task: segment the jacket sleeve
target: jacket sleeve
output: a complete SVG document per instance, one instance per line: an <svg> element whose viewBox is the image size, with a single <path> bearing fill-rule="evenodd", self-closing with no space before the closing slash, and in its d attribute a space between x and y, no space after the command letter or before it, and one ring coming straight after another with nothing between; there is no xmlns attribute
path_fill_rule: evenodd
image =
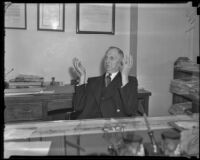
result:
<svg viewBox="0 0 200 160"><path fill-rule="evenodd" d="M85 96L86 88L86 84L83 84L79 86L75 86L75 92L73 96L73 102L72 100L73 106L75 111L79 112L83 110L84 106Z"/></svg>
<svg viewBox="0 0 200 160"><path fill-rule="evenodd" d="M136 101L138 101L137 97L138 91L138 82L136 78L137 77L129 77L129 81L126 85L121 88L119 88L119 91L122 104L124 110L128 116L137 115L138 106L138 102Z"/></svg>
<svg viewBox="0 0 200 160"><path fill-rule="evenodd" d="M79 86L75 86L75 92L73 96L73 101L72 101L74 108L74 110L78 112L82 112L83 111L86 104L87 97L88 91L88 87L90 84L90 80L91 82L92 78L88 78L88 80L87 84L83 84Z"/></svg>

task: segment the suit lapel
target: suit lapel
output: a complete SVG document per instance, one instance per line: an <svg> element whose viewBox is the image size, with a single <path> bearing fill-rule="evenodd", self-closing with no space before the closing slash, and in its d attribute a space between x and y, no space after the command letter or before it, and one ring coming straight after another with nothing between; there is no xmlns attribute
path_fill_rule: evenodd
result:
<svg viewBox="0 0 200 160"><path fill-rule="evenodd" d="M102 90L105 84L104 80L105 74L101 76L96 80L96 81L93 86L93 92L98 105L100 104L100 99Z"/></svg>
<svg viewBox="0 0 200 160"><path fill-rule="evenodd" d="M116 89L120 87L122 83L121 80L121 73L119 72L116 76L111 82L108 86L107 89L106 94L103 96L106 98L110 98L108 97L114 96L112 95L116 93Z"/></svg>
<svg viewBox="0 0 200 160"><path fill-rule="evenodd" d="M105 74L101 75L103 76L98 77L98 79L96 79L96 81L93 85L92 89L96 100L98 105L100 104L101 94L103 89L105 85ZM121 73L119 72L116 76L111 82L106 89L106 93L105 91L106 95L105 93L104 98L108 98L112 96L116 93L116 88L122 87L120 86L122 85L121 78Z"/></svg>

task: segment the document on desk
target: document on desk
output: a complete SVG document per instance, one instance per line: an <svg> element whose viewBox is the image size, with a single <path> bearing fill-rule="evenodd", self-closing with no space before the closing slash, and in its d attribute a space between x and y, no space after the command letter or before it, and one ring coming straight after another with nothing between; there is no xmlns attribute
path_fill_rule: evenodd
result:
<svg viewBox="0 0 200 160"><path fill-rule="evenodd" d="M39 141L35 141L33 142L4 142L4 158L8 158L13 155L28 156L46 156L48 155L51 143L50 141L42 141L44 142Z"/></svg>
<svg viewBox="0 0 200 160"><path fill-rule="evenodd" d="M7 140L21 139L25 139L30 138L31 134L36 130L36 128L34 129L5 129L4 132L4 141Z"/></svg>

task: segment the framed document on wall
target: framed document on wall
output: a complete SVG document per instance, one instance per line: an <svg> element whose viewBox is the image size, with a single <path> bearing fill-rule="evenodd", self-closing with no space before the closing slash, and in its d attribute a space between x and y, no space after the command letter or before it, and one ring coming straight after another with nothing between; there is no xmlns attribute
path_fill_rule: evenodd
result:
<svg viewBox="0 0 200 160"><path fill-rule="evenodd" d="M65 5L62 3L40 3L42 4L38 4L38 30L55 31L64 31L65 17Z"/></svg>
<svg viewBox="0 0 200 160"><path fill-rule="evenodd" d="M91 3L89 4L85 3L81 4L77 4L77 25L76 23L77 29L77 33L96 34L114 34L115 30L115 4L111 4L107 3L103 4L104 3Z"/></svg>
<svg viewBox="0 0 200 160"><path fill-rule="evenodd" d="M12 3L7 9L5 13L5 25L4 27L8 29L26 29L27 25L27 23L26 18L27 20L26 13L26 4L24 3Z"/></svg>

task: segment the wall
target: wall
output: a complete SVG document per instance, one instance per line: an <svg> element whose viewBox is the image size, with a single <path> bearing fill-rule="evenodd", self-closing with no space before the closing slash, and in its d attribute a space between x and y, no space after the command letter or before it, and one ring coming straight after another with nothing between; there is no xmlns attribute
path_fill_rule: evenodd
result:
<svg viewBox="0 0 200 160"><path fill-rule="evenodd" d="M15 77L18 73L40 75L44 77L46 81L50 81L53 75L58 81L63 81L66 83L70 83L71 78L69 73L69 69L72 65L72 58L77 57L81 60L84 66L86 67L88 76L97 76L101 74L100 69L101 62L103 57L106 50L109 46L117 46L121 48L125 53L125 54L129 54L130 46L129 42L130 40L130 4L116 4L115 35L87 34L76 34L76 4L65 4L65 32L41 31L37 31L37 5L33 3L31 4L27 4L27 30L22 30L6 29L5 46L5 68L8 72L12 67L15 70L7 76L6 79L10 79Z"/></svg>
<svg viewBox="0 0 200 160"><path fill-rule="evenodd" d="M199 47L200 43L199 45L200 42L199 37L200 35L199 30L200 16L198 16L200 15L196 16L196 22L194 26L194 32L193 43L194 41L193 46L194 50L193 55L193 59L196 63L197 61L197 56L199 56Z"/></svg>
<svg viewBox="0 0 200 160"><path fill-rule="evenodd" d="M187 22L185 14L187 12L183 6L162 5L157 4L151 5L143 4L139 4L138 11L138 37L137 41L138 45L137 52L137 74L139 85L152 92L152 96L150 98L150 115L153 116L168 115L168 110L172 102L172 95L169 91L170 82L173 77L173 64L178 57L185 56L189 56L188 47L189 39L187 38L185 30L186 30Z"/></svg>
<svg viewBox="0 0 200 160"><path fill-rule="evenodd" d="M133 57L133 68L130 72L130 74L137 77L137 35L138 27L137 29L138 25L138 5L136 4L131 4L130 21L130 53Z"/></svg>
<svg viewBox="0 0 200 160"><path fill-rule="evenodd" d="M134 59L134 66L131 74L136 76L136 70L139 84L139 87L143 87L152 92L149 103L150 107L149 111L151 116L164 115L168 115L168 109L172 102L172 95L169 91L170 82L173 77L173 64L176 59L181 56L186 56L190 57L191 53L189 53L190 49L191 36L187 36L185 31L188 24L186 16L186 10L184 5L178 5L140 4L136 5L122 4L116 4L116 20L115 27L116 31L115 35L98 35L76 34L76 4L65 4L65 32L37 31L37 11L36 4L27 4L28 30L6 30L5 47L5 67L7 71L12 68L16 69L6 79L14 78L18 73L33 74L44 76L46 81L50 80L52 76L56 76L56 80L63 81L70 83L71 78L68 70L72 64L72 58L76 57L80 58L87 69L88 76L99 76L101 61L104 55L105 50L111 45L119 46L126 54L131 53ZM198 53L198 41L194 40L195 46L193 57ZM198 35L193 37L198 39Z"/></svg>

